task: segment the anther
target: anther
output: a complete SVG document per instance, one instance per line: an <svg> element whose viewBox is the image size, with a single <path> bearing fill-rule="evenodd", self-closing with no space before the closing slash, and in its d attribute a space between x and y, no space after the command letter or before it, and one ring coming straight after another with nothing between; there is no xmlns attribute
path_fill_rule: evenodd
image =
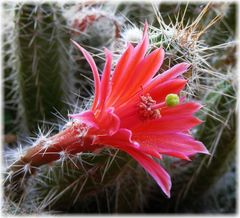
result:
<svg viewBox="0 0 240 218"><path fill-rule="evenodd" d="M156 105L156 101L151 98L150 94L148 94L144 96L140 96L140 102L138 106L139 108L139 113L141 118L145 120L146 119L157 119L161 117L160 111L159 108L156 108L155 110L154 106Z"/></svg>

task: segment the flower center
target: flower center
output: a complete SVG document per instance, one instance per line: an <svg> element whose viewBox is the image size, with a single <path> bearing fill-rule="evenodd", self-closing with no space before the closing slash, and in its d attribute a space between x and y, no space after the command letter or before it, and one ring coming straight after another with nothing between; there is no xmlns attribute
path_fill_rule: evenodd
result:
<svg viewBox="0 0 240 218"><path fill-rule="evenodd" d="M159 107L155 108L156 107L153 107L157 105L155 99L154 101L148 92L146 95L144 95L140 96L140 103L138 104L139 110L139 112L141 119L145 120L150 119L157 119L161 117L160 111Z"/></svg>
<svg viewBox="0 0 240 218"><path fill-rule="evenodd" d="M148 92L146 95L144 95L140 96L140 102L138 105L140 117L142 120L151 119L157 119L161 118L161 116L160 109L164 107L173 107L179 104L180 102L179 96L176 94L169 94L165 97L165 101L163 102L158 103L154 100L152 98Z"/></svg>

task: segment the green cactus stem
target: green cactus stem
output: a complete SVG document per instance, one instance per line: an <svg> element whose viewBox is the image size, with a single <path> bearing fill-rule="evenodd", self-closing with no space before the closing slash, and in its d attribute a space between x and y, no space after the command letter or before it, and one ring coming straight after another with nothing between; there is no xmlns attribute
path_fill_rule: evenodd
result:
<svg viewBox="0 0 240 218"><path fill-rule="evenodd" d="M28 181L29 186L31 186L31 190L26 190L25 196L28 196L32 194L37 196L39 202L38 204L43 206L45 210L61 211L64 212L68 211L87 212L89 211L93 213L102 212L130 212L139 211L143 206L147 197L147 193L151 184L150 180L143 169L139 169L135 161L134 162L130 156L122 152L107 149L98 154L84 154L77 156L73 156L59 161L50 166L46 166L40 169L37 176L37 179L33 177ZM130 200L134 198L134 202Z"/></svg>
<svg viewBox="0 0 240 218"><path fill-rule="evenodd" d="M43 120L54 121L55 116L52 112L63 111L63 100L66 95L67 91L63 81L66 81L68 77L68 70L69 62L66 52L69 42L69 36L62 28L64 21L60 14L56 5L52 4L39 4L27 3L20 6L16 13L16 27L18 31L17 43L18 45L18 59L19 57L18 69L19 89L21 101L20 105L27 128L31 131L36 129L38 122Z"/></svg>
<svg viewBox="0 0 240 218"><path fill-rule="evenodd" d="M204 102L210 110L203 118L204 122L197 130L196 135L200 141L202 141L210 151L211 155L204 157L201 161L196 159L198 166L195 170L193 175L189 178L187 184L181 189L183 190L180 195L182 200L180 204L185 204L182 202L188 202L196 196L201 196L209 190L229 169L236 153L236 113L235 109L236 105L235 91L232 84L228 81L225 81L216 86L215 90L209 93L206 97ZM211 113L211 111L218 114L218 117L214 117Z"/></svg>

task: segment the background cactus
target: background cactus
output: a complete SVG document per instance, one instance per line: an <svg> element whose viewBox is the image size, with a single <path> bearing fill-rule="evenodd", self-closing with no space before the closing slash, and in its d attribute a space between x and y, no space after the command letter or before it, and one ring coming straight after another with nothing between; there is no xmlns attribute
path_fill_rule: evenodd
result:
<svg viewBox="0 0 240 218"><path fill-rule="evenodd" d="M36 123L40 120L47 120L51 122L55 117L53 113L54 111L64 112L63 102L69 94L69 87L71 87L71 82L69 79L70 76L68 72L70 67L70 61L68 55L65 51L69 49L69 34L61 28L64 24L63 16L59 13L59 9L56 5L44 4L38 5L32 4L22 4L16 12L18 35L17 41L18 45L19 67L18 72L19 84L21 103L24 109L23 112L26 124L29 130L33 130L37 127Z"/></svg>
<svg viewBox="0 0 240 218"><path fill-rule="evenodd" d="M41 124L45 120L52 122L57 119L53 113L67 111L63 102L69 97L69 93L71 89L71 76L68 72L71 65L71 61L66 51L69 50L69 40L70 36L67 31L63 30L65 21L60 13L60 8L55 4L32 4L34 3L22 4L18 3L15 7L15 12L14 19L15 23L13 31L15 35L12 41L11 51L15 57L12 78L6 82L12 82L12 86L15 85L14 92L14 98L16 106L18 109L16 116L22 120L21 128L31 132L37 129L37 126ZM6 89L6 94L9 92ZM7 37L8 32L5 33Z"/></svg>
<svg viewBox="0 0 240 218"><path fill-rule="evenodd" d="M196 137L205 144L212 153L210 157L200 156L191 162L178 161L174 159L164 159L173 180L172 198L167 200L148 176L128 155L107 149L100 153L87 154L75 156L63 156L57 163L37 169L38 174L24 180L16 203L12 200L12 193L5 195L4 212L9 214L58 213L69 213L90 212L94 213L159 212L163 213L190 212L228 212L233 213L235 209L235 162L234 158L235 148L235 127L236 88L232 78L236 61L235 54L236 4L157 4L146 4L144 8L138 3L131 4L123 3L114 5L109 3L62 4L58 3L46 3L4 4L4 12L8 13L8 22L4 23L4 44L5 110L5 134L27 132L13 126L20 126L35 133L42 120L48 126L47 121L53 122L55 128L62 128L59 116L67 122L67 110L83 110L91 103L92 85L90 68L70 43L71 37L93 53L99 69L103 67L103 55L100 49L107 47L113 50L115 57L114 64L126 45L126 32L132 28L138 29L137 33L140 35L143 23L147 19L150 24L150 39L152 48L163 46L166 52L166 57L161 72L177 63L184 61L192 64L191 70L183 76L188 77L189 85L185 91L189 98L200 101L205 106L199 116L206 122L193 132ZM14 149L8 150L10 143L6 143L7 159L6 167L21 154ZM227 198L230 203L221 209L213 204L216 199L220 206ZM27 148L33 144L35 139L23 144ZM36 140L48 134L39 132ZM57 110L63 115L53 116ZM227 187L222 187L228 177ZM204 201L209 204L199 204Z"/></svg>
<svg viewBox="0 0 240 218"><path fill-rule="evenodd" d="M118 39L122 27L123 21L122 17L115 15L115 6L112 4L101 4L87 3L83 4L79 3L80 4L70 4L62 5L63 11L63 15L67 22L66 28L70 32L71 38L77 42L83 47L89 51L93 55L99 69L102 70L104 65L104 59L103 48L105 47L110 49ZM93 92L93 81L92 73L88 64L79 51L72 46L70 52L71 56L75 63L73 68L71 72L74 76L74 84L76 96L74 97L75 103L77 98L79 102L82 102L84 98L88 98L92 96Z"/></svg>
<svg viewBox="0 0 240 218"><path fill-rule="evenodd" d="M87 212L97 212L101 213L108 212L135 212L140 210L143 205L139 201L144 199L140 195L143 191L146 195L149 187L148 181L142 184L142 179L145 178L145 173L142 169L138 168L132 159L127 155L117 151L106 150L99 154L91 154L81 155L81 158L74 158L71 160L60 161L50 172L46 168L46 172L38 178L42 182L37 183L38 196L48 203L46 203L46 207L59 211L70 211L68 210ZM136 200L134 204L128 199L129 195ZM52 196L48 194L56 192L57 194ZM144 189L140 189L144 184ZM65 170L62 169L63 166Z"/></svg>
<svg viewBox="0 0 240 218"><path fill-rule="evenodd" d="M207 104L209 109L218 113L218 115L225 119L223 121L212 118L209 114L204 118L205 122L197 131L196 135L198 136L200 140L204 142L211 152L212 156L203 159L201 163L193 175L191 180L189 181L185 190L187 192L190 186L194 194L202 193L211 187L223 174L227 172L235 160L236 146L236 132L234 131L236 128L236 103L235 92L232 84L223 82L217 86L215 91L208 94L205 99L205 103ZM215 133L217 130L218 134Z"/></svg>

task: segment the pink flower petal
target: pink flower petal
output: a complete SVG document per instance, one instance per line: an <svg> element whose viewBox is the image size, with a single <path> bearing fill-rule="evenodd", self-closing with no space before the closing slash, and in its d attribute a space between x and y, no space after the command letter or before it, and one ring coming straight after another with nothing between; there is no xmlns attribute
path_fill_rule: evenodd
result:
<svg viewBox="0 0 240 218"><path fill-rule="evenodd" d="M160 83L162 83L169 80L173 79L181 75L185 72L186 72L189 66L189 64L185 63L181 63L174 66L168 70L157 76L151 81L147 84L146 83L146 87L143 87L147 90L149 90L151 89Z"/></svg>
<svg viewBox="0 0 240 218"><path fill-rule="evenodd" d="M119 147L123 146L123 147L127 146L137 148L139 148L140 144L135 141L132 140L132 132L128 129L126 129L122 128L111 137L107 136L108 135L98 137L95 141L95 143L100 143L112 146Z"/></svg>
<svg viewBox="0 0 240 218"><path fill-rule="evenodd" d="M134 74L135 70L138 65L143 59L148 47L149 42L147 33L145 34L142 41L135 47L131 53L131 55L126 63L123 63L123 64L120 69L121 69L122 75L120 80L115 82L114 87L108 101L108 106L117 106L114 104L121 104L122 100L121 99L123 95L127 92L129 88L128 81L131 81L136 75ZM114 74L118 72L114 71L113 76L114 79Z"/></svg>
<svg viewBox="0 0 240 218"><path fill-rule="evenodd" d="M153 99L159 102L165 101L165 97L170 93L177 94L185 87L187 81L183 79L175 79L173 80L167 81L156 86L148 92L147 93L145 89L144 92L145 94L149 93Z"/></svg>
<svg viewBox="0 0 240 218"><path fill-rule="evenodd" d="M131 127L133 134L138 134L136 133L143 132L144 134L148 134L152 132L158 132L183 131L189 130L191 128L202 123L202 121L195 117L191 116L183 116L179 117L177 116L175 117L167 118L161 117L160 119L154 120L148 120L141 123L140 122L135 125L136 126L131 126Z"/></svg>
<svg viewBox="0 0 240 218"><path fill-rule="evenodd" d="M136 92L140 90L140 86L141 87L147 82L152 79L152 78L157 72L161 66L163 62L164 56L164 51L161 47L160 49L157 49L144 58L138 65L134 73L131 78L129 78L126 84L126 86L128 89L123 95L120 100L123 101L129 100L129 96L133 96ZM117 103L121 104L121 102Z"/></svg>
<svg viewBox="0 0 240 218"><path fill-rule="evenodd" d="M99 132L99 135L110 135L110 136L114 134L119 130L120 126L120 119L114 112L114 108L109 108L104 111L101 111L99 116L97 117L102 133Z"/></svg>
<svg viewBox="0 0 240 218"><path fill-rule="evenodd" d="M158 133L150 133L146 135L143 135L139 134L134 136L134 140L138 141L141 145L140 149L146 152L149 152L149 150L153 150L160 153L161 154L165 154L183 159L190 160L189 156L195 155L197 153L209 154L209 153L205 147L201 142L195 140L190 136L186 134L182 133L177 133L172 132L168 133L164 133L166 134L161 133L157 134Z"/></svg>
<svg viewBox="0 0 240 218"><path fill-rule="evenodd" d="M161 108L161 112L162 116L167 116L184 115L190 115L198 111L198 110L203 106L195 102L188 102L186 103L180 104L173 107L166 107L162 109Z"/></svg>
<svg viewBox="0 0 240 218"><path fill-rule="evenodd" d="M95 63L91 55L83 48L76 42L73 40L71 40L76 47L81 51L88 62L90 66L93 73L94 80L94 84L95 90L94 99L92 107L93 111L94 110L96 106L99 99L100 91L100 80L98 71Z"/></svg>
<svg viewBox="0 0 240 218"><path fill-rule="evenodd" d="M133 157L154 179L163 191L167 196L169 198L170 198L171 180L169 174L158 164L152 159L146 155L142 152L138 150L131 148L122 148L122 147L119 149L123 150Z"/></svg>
<svg viewBox="0 0 240 218"><path fill-rule="evenodd" d="M128 46L128 47L119 60L115 68L112 78L112 86L113 90L117 90L117 86L119 86L119 83L122 79L125 71L127 70L128 64L132 55L134 47L130 44Z"/></svg>
<svg viewBox="0 0 240 218"><path fill-rule="evenodd" d="M106 63L103 72L101 82L100 89L101 89L99 101L99 107L98 105L99 110L102 110L104 106L107 96L110 92L110 77L111 71L112 55L110 51L106 49L105 48Z"/></svg>
<svg viewBox="0 0 240 218"><path fill-rule="evenodd" d="M91 127L93 127L97 129L99 129L99 127L97 123L97 121L95 117L93 112L91 111L84 111L84 112L77 114L73 114L69 115L69 117L75 120L79 120L79 121L84 123Z"/></svg>

